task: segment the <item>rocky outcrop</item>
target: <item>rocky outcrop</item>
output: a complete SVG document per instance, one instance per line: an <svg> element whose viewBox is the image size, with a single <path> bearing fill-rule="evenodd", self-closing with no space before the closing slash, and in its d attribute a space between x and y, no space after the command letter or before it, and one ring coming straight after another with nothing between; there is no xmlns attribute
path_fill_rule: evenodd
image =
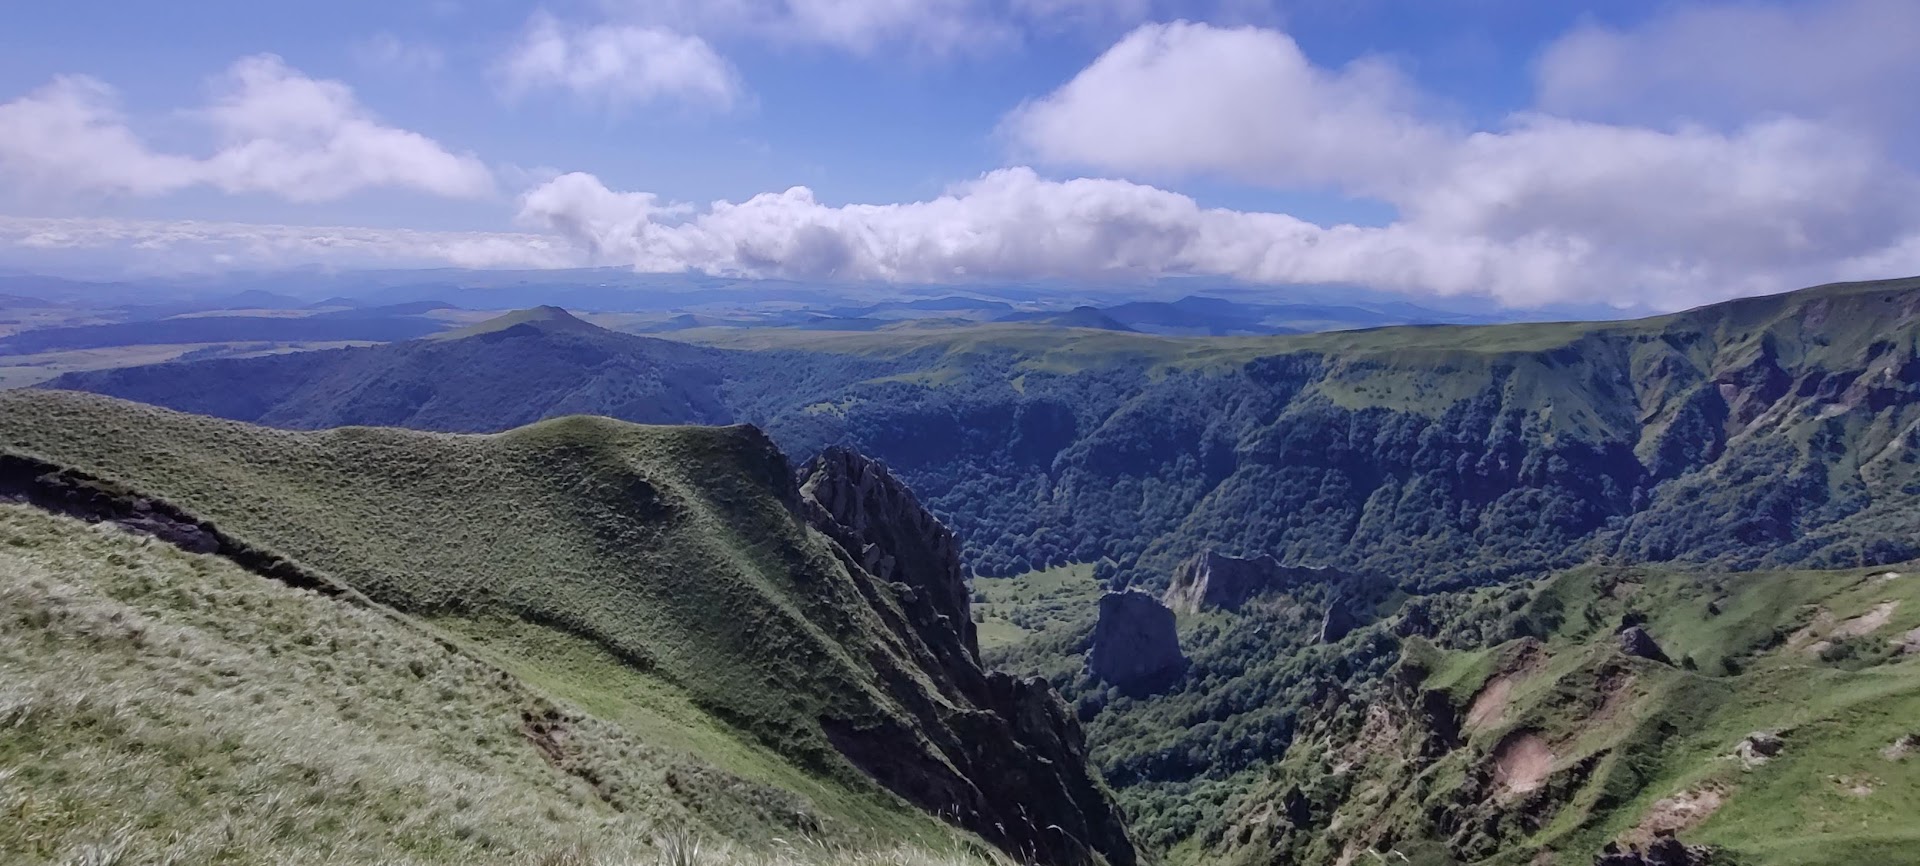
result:
<svg viewBox="0 0 1920 866"><path fill-rule="evenodd" d="M1317 638L1318 642L1323 644L1332 643L1340 640L1353 631L1359 624L1359 620L1342 597L1336 595L1329 600Z"/></svg>
<svg viewBox="0 0 1920 866"><path fill-rule="evenodd" d="M290 586L357 603L366 601L361 595L326 577L275 554L233 537L213 525L164 500L149 497L81 471L18 454L0 453L0 502L18 502L92 523L110 523L126 530L151 537L191 553L219 555L244 569Z"/></svg>
<svg viewBox="0 0 1920 866"><path fill-rule="evenodd" d="M1020 678L981 669L969 597L954 537L885 466L847 449L831 449L808 463L800 472L796 510L830 540L877 614L922 670L893 669L884 678L894 699L912 718L822 719L822 725L835 749L882 785L926 810L953 820L1025 862L1079 866L1103 860L1115 866L1133 866L1138 857L1118 809L1089 768L1084 733L1062 699L1045 680ZM931 681L945 700L930 701L919 680Z"/></svg>
<svg viewBox="0 0 1920 866"><path fill-rule="evenodd" d="M1163 598L1166 606L1174 611L1188 613L1211 609L1235 610L1258 595L1286 590L1310 584L1343 582L1347 576L1344 572L1332 569L1284 565L1270 555L1245 558L1225 555L1209 549L1183 562L1175 571L1170 587Z"/></svg>
<svg viewBox="0 0 1920 866"><path fill-rule="evenodd" d="M1099 614L1087 656L1087 670L1096 678L1119 687L1125 692L1138 695L1162 691L1185 672L1187 662L1179 646L1174 613L1151 594L1129 591L1106 594L1100 601Z"/></svg>
<svg viewBox="0 0 1920 866"><path fill-rule="evenodd" d="M1609 843L1593 861L1596 866L1705 866L1713 862L1713 850L1707 847L1686 845L1671 835L1662 835L1650 842L1644 850L1633 846L1623 847L1615 843Z"/></svg>
<svg viewBox="0 0 1920 866"><path fill-rule="evenodd" d="M1662 648L1642 626L1634 625L1623 629L1617 634L1621 651L1628 655L1651 660L1666 664L1672 663Z"/></svg>
<svg viewBox="0 0 1920 866"><path fill-rule="evenodd" d="M1751 770L1767 763L1784 751L1786 743L1784 739L1775 733L1761 731L1751 733L1742 739L1735 749L1734 755L1744 768Z"/></svg>
<svg viewBox="0 0 1920 866"><path fill-rule="evenodd" d="M929 642L931 647L959 650L943 662L954 672L978 665L977 627L970 618L970 597L960 562L959 545L953 533L921 505L909 488L881 464L846 448L832 448L815 458L801 472L800 502L811 524L841 545L865 573L887 584L903 584L926 604L907 604L909 612L921 615L915 627L941 639Z"/></svg>

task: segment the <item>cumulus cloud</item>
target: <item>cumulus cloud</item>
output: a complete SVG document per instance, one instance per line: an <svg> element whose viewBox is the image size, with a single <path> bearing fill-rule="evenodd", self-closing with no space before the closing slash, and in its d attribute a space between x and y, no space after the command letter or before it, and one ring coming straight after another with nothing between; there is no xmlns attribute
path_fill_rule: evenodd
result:
<svg viewBox="0 0 1920 866"><path fill-rule="evenodd" d="M1210 275L1264 283L1346 282L1419 293L1487 295L1516 306L1604 298L1622 306L1675 307L1826 278L1825 262L1791 261L1769 271L1703 268L1690 258L1645 260L1568 233L1472 231L1439 223L1321 227L1284 214L1205 208L1188 196L1142 184L1110 179L1046 180L1028 167L995 171L931 200L900 204L828 206L804 186L692 211L664 206L651 194L613 192L590 175L570 173L531 191L523 198L522 221L570 237L599 264L621 264L656 273L692 270L730 276L913 282L1054 278L1083 279L1148 278L1170 274Z"/></svg>
<svg viewBox="0 0 1920 866"><path fill-rule="evenodd" d="M1168 176L1203 172L1274 185L1326 185L1370 190L1400 182L1422 155L1447 146L1446 133L1413 115L1413 89L1389 64L1365 59L1338 71L1316 67L1286 33L1257 27L1224 28L1180 22L1141 27L1129 34L1058 90L1019 108L1002 125L1018 147L1038 160Z"/></svg>
<svg viewBox="0 0 1920 866"><path fill-rule="evenodd" d="M242 267L277 267L313 263L337 266L431 266L552 268L578 265L586 261L573 245L559 237L532 233L444 232L329 226L304 226L195 221L135 220L92 218L29 218L0 216L0 251L48 256L73 253L97 262L100 251L109 251L134 271L179 271L220 270Z"/></svg>
<svg viewBox="0 0 1920 866"><path fill-rule="evenodd" d="M1318 68L1278 31L1180 23L1140 27L1058 90L1011 113L1003 127L1017 146L1048 163L1127 173L1224 176L1284 188L1317 185L1395 205L1399 220L1384 229L1327 230L1344 244L1395 239L1410 249L1378 251L1399 263L1396 285L1449 292L1467 276L1512 302L1606 290L1619 299L1655 302L1692 282L1746 290L1835 273L1847 262L1872 261L1920 231L1920 182L1871 138L1841 125L1777 114L1724 129L1697 125L1657 128L1579 121L1542 113L1518 113L1499 129L1467 133L1421 115L1419 93L1390 68L1363 63L1340 70ZM1369 282L1369 272L1342 278Z"/></svg>
<svg viewBox="0 0 1920 866"><path fill-rule="evenodd" d="M1543 53L1536 72L1540 107L1557 113L1622 122L1665 124L1677 120L1736 125L1755 115L1776 112L1837 121L1889 133L1910 133L1920 128L1920 103L1912 99L1910 83L1920 77L1920 5L1908 0L1821 0L1817 2L1726 3L1678 5L1637 26L1623 30L1588 23L1556 41Z"/></svg>
<svg viewBox="0 0 1920 866"><path fill-rule="evenodd" d="M0 175L35 192L62 192L73 190L93 193L155 195L172 192L198 182L201 166L195 159L152 152L127 126L117 107L112 89L103 82L85 76L63 76L42 88L0 106Z"/></svg>
<svg viewBox="0 0 1920 866"><path fill-rule="evenodd" d="M732 106L741 90L734 69L703 39L662 27L623 24L569 25L544 12L535 15L519 43L504 58L499 69L508 93L515 95L543 89L562 89L582 98L610 106L676 100L724 110Z"/></svg>
<svg viewBox="0 0 1920 866"><path fill-rule="evenodd" d="M266 193L294 201L331 200L374 187L403 188L453 198L478 198L493 193L492 175L475 156L451 152L427 136L383 124L357 102L350 88L340 82L308 78L270 54L238 60L214 85L213 102L192 115L204 122L216 138L216 151L204 157L156 152L138 137L116 105L112 88L88 77L65 77L0 107L0 175L34 194L160 195L203 184L232 193Z"/></svg>

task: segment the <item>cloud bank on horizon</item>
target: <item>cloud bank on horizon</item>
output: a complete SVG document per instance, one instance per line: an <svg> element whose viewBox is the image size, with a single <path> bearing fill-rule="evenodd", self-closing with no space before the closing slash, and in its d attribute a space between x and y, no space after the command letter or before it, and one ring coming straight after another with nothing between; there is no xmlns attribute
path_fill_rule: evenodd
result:
<svg viewBox="0 0 1920 866"><path fill-rule="evenodd" d="M1036 32L1111 33L1076 72L1042 77L976 134L991 144L1000 164L950 181L942 193L835 205L805 184L696 205L604 180L612 165L524 171L467 143L449 144L374 112L349 83L303 72L273 53L243 55L205 86L205 104L168 115L198 133L197 148L155 143L105 80L68 71L0 106L0 203L0 262L11 252L94 250L124 257L131 267L263 267L309 263L502 267L630 266L641 271L917 283L1206 275L1266 284L1351 283L1414 294L1481 295L1520 307L1574 300L1668 308L1825 281L1920 274L1920 155L1910 146L1920 110L1900 86L1920 73L1920 4L1897 0L1680 4L1616 25L1585 17L1530 50L1518 106L1466 107L1391 55L1360 51L1341 64L1323 62L1276 17L1249 14L1246 0L1173 8L1151 0L750 0L607 3L571 15L534 9L501 38L469 85L474 98L499 110L547 100L611 127L637 112L696 126L778 114L774 89L734 59L756 51L803 69L840 54L877 68L911 63L905 77L1032 52ZM302 227L303 209L401 193L495 212L495 229ZM231 197L278 208L274 222L168 218L166 204L186 196ZM453 75L451 54L379 32L356 50L424 74ZM1202 204L1216 198L1346 201L1381 207L1388 217L1365 222L1288 209Z"/></svg>

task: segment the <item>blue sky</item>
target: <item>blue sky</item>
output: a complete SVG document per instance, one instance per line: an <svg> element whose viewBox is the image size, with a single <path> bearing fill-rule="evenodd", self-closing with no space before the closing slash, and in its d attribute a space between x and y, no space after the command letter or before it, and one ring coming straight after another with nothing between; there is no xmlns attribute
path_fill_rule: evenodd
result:
<svg viewBox="0 0 1920 866"><path fill-rule="evenodd" d="M1483 295L1516 305L1574 300L1672 306L1815 281L1920 271L1914 108L1898 83L1920 72L1920 5L1904 0L1547 3L1527 0L636 0L155 4L77 0L11 10L9 51L0 56L0 264L27 265L61 252L153 270L306 264L616 265L823 280L1112 279L1194 272L1264 283L1351 282L1416 294Z"/></svg>

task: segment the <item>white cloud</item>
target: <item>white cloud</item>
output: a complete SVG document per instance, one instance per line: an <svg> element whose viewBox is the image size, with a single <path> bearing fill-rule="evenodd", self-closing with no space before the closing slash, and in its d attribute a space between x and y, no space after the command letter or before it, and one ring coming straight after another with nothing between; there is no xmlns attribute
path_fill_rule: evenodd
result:
<svg viewBox="0 0 1920 866"><path fill-rule="evenodd" d="M1029 168L997 170L930 200L897 204L829 206L804 187L696 208L669 204L648 193L611 191L590 174L559 175L522 196L520 218L530 232L432 232L358 228L110 220L0 219L0 260L66 255L90 262L126 260L130 270L194 270L297 265L523 267L622 265L649 272L697 271L727 276L924 283L1033 279L1126 280L1178 274L1225 277L1256 283L1353 283L1416 294L1481 295L1520 307L1568 300L1672 308L1837 279L1885 276L1888 268L1920 270L1920 231L1909 221L1904 233L1847 258L1781 254L1767 267L1611 248L1570 232L1516 230L1480 223L1450 224L1443 218L1378 227L1314 225L1288 215L1208 208L1176 192L1114 179L1047 180Z"/></svg>
<svg viewBox="0 0 1920 866"><path fill-rule="evenodd" d="M536 13L523 37L502 62L500 70L510 95L550 88L567 90L582 98L612 106L674 100L725 110L739 98L740 85L730 65L703 39L661 27L617 24L579 27L568 25L545 13Z"/></svg>
<svg viewBox="0 0 1920 866"><path fill-rule="evenodd" d="M1609 249L1572 232L1498 231L1489 226L1402 223L1384 227L1318 226L1287 215L1204 208L1188 196L1116 179L1045 180L1028 168L997 170L933 200L903 204L826 206L804 187L711 206L694 214L663 206L652 194L612 192L589 174L565 175L523 197L522 221L572 238L600 264L623 264L654 273L692 270L743 277L938 282L973 279L1146 278L1169 274L1211 275L1264 283L1347 282L1418 293L1487 295L1518 306L1577 300L1670 308L1830 279L1838 267L1826 259L1782 257L1780 267L1759 270L1682 257L1643 260L1632 250ZM1882 244L1890 251L1920 235L1909 222L1909 236Z"/></svg>
<svg viewBox="0 0 1920 866"><path fill-rule="evenodd" d="M566 239L533 233L441 232L353 227L272 225L221 222L69 218L29 218L0 216L0 251L11 250L50 256L75 253L97 263L103 251L122 261L130 272L218 270L249 267L282 267L305 264L353 266L569 267L585 260Z"/></svg>
<svg viewBox="0 0 1920 866"><path fill-rule="evenodd" d="M350 88L340 82L311 79L286 66L278 57L263 55L240 60L231 68L213 105L204 112L220 136L220 149L205 162L207 182L230 192L270 192L299 202L337 198L369 187L408 188L450 198L482 197L494 191L490 172L474 155L455 155L422 134L384 125L359 105Z"/></svg>
<svg viewBox="0 0 1920 866"><path fill-rule="evenodd" d="M1785 116L1750 121L1725 131L1699 126L1659 129L1575 121L1542 114L1518 114L1500 129L1467 134L1421 116L1419 94L1389 68L1365 64L1335 71L1313 66L1288 37L1272 30L1179 24L1142 26L1060 89L1011 113L1003 129L1023 149L1048 163L1158 176L1219 175L1284 188L1317 185L1394 204L1400 219L1385 229L1328 230L1326 237L1348 245L1408 244L1406 251L1381 245L1377 254L1400 265L1389 282L1412 290L1458 291L1481 279L1486 290L1516 303L1604 290L1619 299L1657 303L1664 294L1763 284L1784 288L1805 274L1823 278L1849 261L1866 261L1920 232L1920 181L1869 138L1832 124ZM1374 281L1379 264L1334 279ZM1330 259L1323 249L1308 257L1315 273Z"/></svg>
<svg viewBox="0 0 1920 866"><path fill-rule="evenodd" d="M1541 107L1562 114L1615 121L1663 124L1678 120L1737 125L1756 115L1775 112L1825 119L1895 134L1920 131L1920 101L1913 100L1910 83L1920 78L1920 4L1907 0L1819 0L1815 2L1726 3L1679 5L1631 29L1615 29L1589 23L1552 43L1538 64L1538 97Z"/></svg>
<svg viewBox="0 0 1920 866"><path fill-rule="evenodd" d="M11 102L0 104L0 174L36 194L55 194L73 191L101 194L157 195L175 191L197 182L201 166L193 159L151 152L130 130L115 103L112 88L94 78L67 76Z"/></svg>
<svg viewBox="0 0 1920 866"><path fill-rule="evenodd" d="M1407 223L1450 234L1506 239L1544 232L1579 238L1651 260L1693 259L1761 267L1831 260L1882 246L1920 225L1920 185L1866 140L1792 118L1761 121L1727 134L1694 127L1672 132L1525 115L1506 131L1471 135L1428 175L1396 197Z"/></svg>
<svg viewBox="0 0 1920 866"><path fill-rule="evenodd" d="M1261 28L1225 28L1178 22L1144 26L1129 34L1058 90L1015 111L1002 126L1018 145L1042 161L1165 175L1205 172L1271 185L1337 185L1365 190L1393 184L1410 170L1417 155L1446 147L1444 132L1412 115L1412 89L1390 65L1367 59L1337 71L1316 68L1287 34Z"/></svg>
<svg viewBox="0 0 1920 866"><path fill-rule="evenodd" d="M156 152L140 139L114 105L112 88L92 78L67 77L0 107L0 175L34 195L68 194L153 196L204 184L232 193L265 193L296 201L331 200L374 187L409 189L454 198L484 197L494 192L491 174L474 156L455 154L423 135L383 124L359 104L346 84L306 77L271 54L238 60L216 83L213 104L193 114L207 124L217 140L216 152L204 157Z"/></svg>

